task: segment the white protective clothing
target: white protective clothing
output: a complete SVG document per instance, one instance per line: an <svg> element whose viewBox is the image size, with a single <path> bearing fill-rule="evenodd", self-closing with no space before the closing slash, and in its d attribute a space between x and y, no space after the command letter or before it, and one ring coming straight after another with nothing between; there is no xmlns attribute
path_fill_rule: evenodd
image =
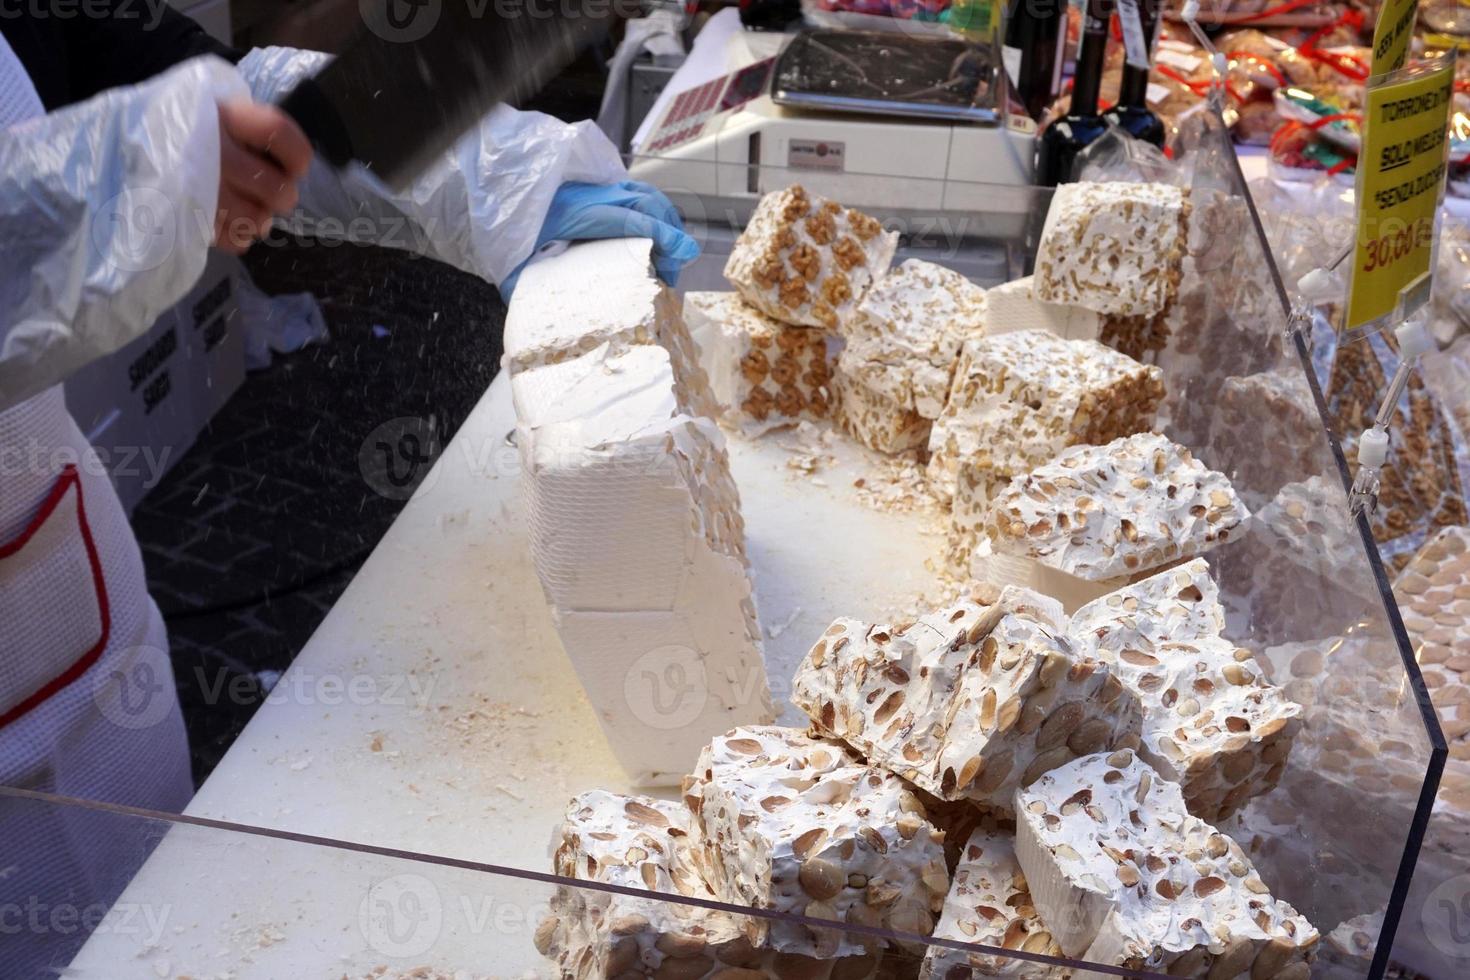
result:
<svg viewBox="0 0 1470 980"><path fill-rule="evenodd" d="M395 194L361 166L339 174L318 159L302 186L299 213L280 223L292 231L414 249L497 285L532 253L554 193L563 182L613 183L628 177L614 145L590 122L567 124L545 115L501 106L491 111L476 129L466 134L406 191ZM270 46L249 52L238 66L258 102L277 102L302 78L316 73L330 58L325 54Z"/></svg>
<svg viewBox="0 0 1470 980"><path fill-rule="evenodd" d="M218 101L249 96L271 101L325 61L324 55L278 48L252 52L237 71L213 56L191 60L144 84L110 92L45 117L32 87L3 84L24 70L0 37L0 112L0 201L0 529L0 784L162 810L181 810L190 795L187 749L161 618L147 595L141 557L110 482L67 412L59 382L76 368L133 340L184 295L203 271L219 191ZM615 150L591 123L568 126L546 116L497 108L411 188L396 196L362 170L341 177L318 162L302 187L300 212L288 224L296 230L418 250L497 283L531 253L553 194L563 181L613 182L626 176ZM118 839L123 820L0 799L0 911L35 899L84 911L116 894L143 848ZM78 935L10 931L0 921L0 975L27 977L62 966Z"/></svg>

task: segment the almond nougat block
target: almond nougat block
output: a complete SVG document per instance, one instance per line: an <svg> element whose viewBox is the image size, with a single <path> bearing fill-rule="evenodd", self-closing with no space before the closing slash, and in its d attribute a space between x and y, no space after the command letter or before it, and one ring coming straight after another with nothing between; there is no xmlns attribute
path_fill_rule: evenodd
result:
<svg viewBox="0 0 1470 980"><path fill-rule="evenodd" d="M792 700L811 717L817 730L847 742L870 760L944 800L966 799L1005 811L1016 787L1077 756L1138 742L1142 715L1137 701L1109 668L1070 642L1064 632L1065 617L1055 601L1024 589L1010 588L990 607L967 600L924 616L906 629L839 618L803 660L793 683Z"/></svg>

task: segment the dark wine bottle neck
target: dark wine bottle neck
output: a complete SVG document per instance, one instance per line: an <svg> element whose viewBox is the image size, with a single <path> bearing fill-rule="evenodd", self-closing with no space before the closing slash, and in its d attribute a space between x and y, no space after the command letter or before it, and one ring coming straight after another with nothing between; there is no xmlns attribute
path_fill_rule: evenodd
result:
<svg viewBox="0 0 1470 980"><path fill-rule="evenodd" d="M1085 12L1081 45L1076 68L1071 108L1071 115L1093 116L1097 114L1101 78L1105 60L1110 20L1114 7L1114 0L1088 0Z"/></svg>
<svg viewBox="0 0 1470 980"><path fill-rule="evenodd" d="M1139 68L1125 62L1119 96L1119 105L1140 108L1146 108L1150 69ZM1146 52L1151 63L1155 31L1158 0L1135 0L1138 21L1137 29L1142 36ZM1119 16L1126 18L1130 15L1126 9ZM1130 26L1124 25L1125 34Z"/></svg>

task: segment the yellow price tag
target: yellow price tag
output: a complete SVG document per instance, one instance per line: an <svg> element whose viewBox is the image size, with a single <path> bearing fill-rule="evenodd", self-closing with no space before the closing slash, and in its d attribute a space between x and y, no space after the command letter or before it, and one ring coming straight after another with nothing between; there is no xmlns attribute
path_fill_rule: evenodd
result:
<svg viewBox="0 0 1470 980"><path fill-rule="evenodd" d="M1447 152L1446 133L1453 90L1454 58L1447 58L1443 64L1427 71L1415 69L1406 79L1368 86L1363 139L1357 170L1357 234L1345 329L1353 329L1370 323L1392 312L1401 290L1430 270L1433 254L1435 220L1445 184Z"/></svg>
<svg viewBox="0 0 1470 980"><path fill-rule="evenodd" d="M1372 48L1370 78L1402 69L1407 59L1417 14L1418 0L1383 0L1375 27Z"/></svg>

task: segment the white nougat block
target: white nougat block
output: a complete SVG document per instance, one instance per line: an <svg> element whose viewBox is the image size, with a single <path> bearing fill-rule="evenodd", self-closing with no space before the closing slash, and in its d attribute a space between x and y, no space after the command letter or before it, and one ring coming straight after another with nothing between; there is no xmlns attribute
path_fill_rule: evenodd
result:
<svg viewBox="0 0 1470 980"><path fill-rule="evenodd" d="M607 342L588 353L518 373L512 379L532 555L563 644L596 710L615 756L638 785L673 785L711 736L735 724L766 722L773 718L744 543L738 493L730 474L722 436L712 420L686 415L669 351L657 345L614 346Z"/></svg>
<svg viewBox="0 0 1470 980"><path fill-rule="evenodd" d="M794 325L834 328L853 312L875 279L887 272L897 246L897 233L884 231L875 219L794 186L764 195L734 247L723 272L747 302L773 318Z"/></svg>
<svg viewBox="0 0 1470 980"><path fill-rule="evenodd" d="M1317 930L1288 904L1274 898L1237 843L1186 811L1179 785L1165 780L1129 751L1087 756L1049 773L1016 796L1018 823L1016 850L1036 908L1065 953L1095 963L1200 980L1307 980L1320 938Z"/></svg>
<svg viewBox="0 0 1470 980"><path fill-rule="evenodd" d="M717 409L695 347L682 317L680 297L654 276L651 263L652 241L627 237L578 243L564 252L534 261L523 271L507 313L503 338L505 367L511 375L573 359L607 344L615 355L633 346L658 345L668 351L679 381L681 404L688 413L714 418Z"/></svg>
<svg viewBox="0 0 1470 980"><path fill-rule="evenodd" d="M820 328L792 326L773 319L749 305L735 292L692 292L685 295L684 315L726 422L749 435L759 435L771 429L809 419L820 420L831 416L833 371L840 341Z"/></svg>
<svg viewBox="0 0 1470 980"><path fill-rule="evenodd" d="M1144 432L1101 445L1072 447L1013 482L993 499L983 529L995 551L1032 558L1073 575L1092 580L1104 580L1137 574L1206 552L1227 541L1249 514L1225 476L1198 463L1189 451L1156 433Z"/></svg>
<svg viewBox="0 0 1470 980"><path fill-rule="evenodd" d="M984 320L984 332L987 337L1019 331L1041 329L1068 340L1098 340L1102 327L1102 318L1096 313L1083 307L1041 301L1034 294L1034 277L1029 276L991 288L987 293Z"/></svg>
<svg viewBox="0 0 1470 980"><path fill-rule="evenodd" d="M1176 294L1186 242L1187 203L1182 190L1171 185L1121 182L1099 183L1081 182L1059 186L1053 197L1038 250L1033 290L1042 301L1080 306L1104 315L1152 317L1162 313Z"/></svg>
<svg viewBox="0 0 1470 980"><path fill-rule="evenodd" d="M1061 958L1062 953L1033 904L1028 885L1015 854L1013 834L982 829L974 832L964 846L934 938ZM918 980L971 980L982 977L1006 977L1015 980L1068 980L1069 968L988 952L970 952L935 946L926 952Z"/></svg>

